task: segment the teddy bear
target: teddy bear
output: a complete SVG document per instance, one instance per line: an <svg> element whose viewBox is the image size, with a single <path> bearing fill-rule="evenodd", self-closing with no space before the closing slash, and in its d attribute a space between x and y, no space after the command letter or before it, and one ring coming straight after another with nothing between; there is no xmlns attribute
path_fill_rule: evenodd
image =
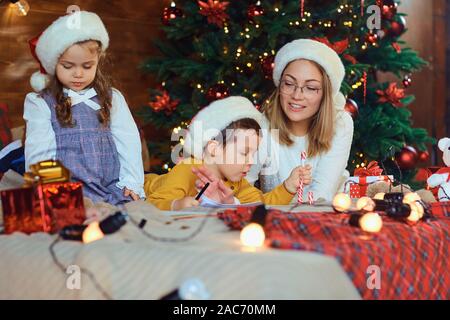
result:
<svg viewBox="0 0 450 320"><path fill-rule="evenodd" d="M450 138L445 137L439 140L438 145L439 149L443 152L443 160L446 167L441 168L427 179L428 186L432 188L439 187L438 192L438 200L442 202L445 201L450 201L450 142Z"/></svg>

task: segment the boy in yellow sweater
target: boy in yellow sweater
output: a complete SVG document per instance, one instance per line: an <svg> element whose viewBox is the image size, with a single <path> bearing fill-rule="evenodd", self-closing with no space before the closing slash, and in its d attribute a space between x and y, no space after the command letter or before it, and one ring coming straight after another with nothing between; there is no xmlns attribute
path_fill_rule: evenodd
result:
<svg viewBox="0 0 450 320"><path fill-rule="evenodd" d="M304 184L311 184L311 173L309 169L304 167L296 167L284 182L270 192L265 194L245 180L245 176L253 163L253 157L257 150L260 140L260 131L263 122L262 115L249 100L243 97L230 97L214 102L200 111L194 118L189 127L189 131L184 144L184 152L191 156L178 164L168 173L163 175L149 174L145 176L144 188L148 201L163 210L180 210L187 207L197 206L202 203L202 198L198 201L194 198L206 183L210 183L203 195L214 202L226 204L236 204L262 201L267 204L276 204L280 205L289 204L296 192L299 181L303 179Z"/></svg>

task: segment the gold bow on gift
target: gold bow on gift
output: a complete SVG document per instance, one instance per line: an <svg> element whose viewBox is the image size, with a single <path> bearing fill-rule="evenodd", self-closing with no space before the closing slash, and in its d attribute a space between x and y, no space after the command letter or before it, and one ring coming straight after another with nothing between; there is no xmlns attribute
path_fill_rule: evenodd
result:
<svg viewBox="0 0 450 320"><path fill-rule="evenodd" d="M70 171L62 165L62 163L58 160L46 160L37 163L30 166L31 172L27 172L24 174L24 178L27 185L29 185L37 182L45 184L49 183L62 182L70 182Z"/></svg>

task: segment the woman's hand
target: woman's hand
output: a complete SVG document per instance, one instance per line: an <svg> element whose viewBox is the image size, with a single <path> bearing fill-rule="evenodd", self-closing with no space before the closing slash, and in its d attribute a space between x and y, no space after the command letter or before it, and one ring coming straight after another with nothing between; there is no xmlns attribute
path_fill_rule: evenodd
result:
<svg viewBox="0 0 450 320"><path fill-rule="evenodd" d="M123 190L123 193L125 197L131 196L131 197L134 201L139 200L140 200L139 194L138 196L134 191L133 191L125 187Z"/></svg>
<svg viewBox="0 0 450 320"><path fill-rule="evenodd" d="M217 202L224 204L234 204L234 192L230 188L226 186L222 180L214 176L212 172L205 167L203 166L197 168L195 167L192 168L192 172L199 178L195 183L198 190L202 189L206 183L210 183L204 193L207 197Z"/></svg>
<svg viewBox="0 0 450 320"><path fill-rule="evenodd" d="M311 171L312 167L308 164L305 166L299 166L293 169L291 172L290 176L284 181L284 185L287 190L292 194L296 193L300 183L300 180L302 180L304 185L308 185L311 184L312 180Z"/></svg>
<svg viewBox="0 0 450 320"><path fill-rule="evenodd" d="M181 210L185 208L198 206L199 205L199 201L195 200L195 198L193 197L186 197L172 201L172 210L176 211Z"/></svg>

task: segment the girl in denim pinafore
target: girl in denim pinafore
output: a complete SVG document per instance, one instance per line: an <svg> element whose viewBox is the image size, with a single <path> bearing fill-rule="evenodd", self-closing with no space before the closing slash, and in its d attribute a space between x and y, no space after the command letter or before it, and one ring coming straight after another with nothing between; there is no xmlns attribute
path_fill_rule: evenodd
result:
<svg viewBox="0 0 450 320"><path fill-rule="evenodd" d="M37 38L30 42L33 53L41 65L41 71L32 75L31 84L37 93L29 93L25 99L24 116L26 123L25 159L27 171L32 163L52 158L60 160L71 172L72 180L82 182L84 195L95 202L104 201L115 205L146 197L143 188L144 177L139 132L124 98L120 92L112 87L110 79L104 70L105 51L109 43L108 34L100 18L94 13L82 11L75 16L64 16L59 18ZM76 29L69 23L71 18L80 18L80 24Z"/></svg>

